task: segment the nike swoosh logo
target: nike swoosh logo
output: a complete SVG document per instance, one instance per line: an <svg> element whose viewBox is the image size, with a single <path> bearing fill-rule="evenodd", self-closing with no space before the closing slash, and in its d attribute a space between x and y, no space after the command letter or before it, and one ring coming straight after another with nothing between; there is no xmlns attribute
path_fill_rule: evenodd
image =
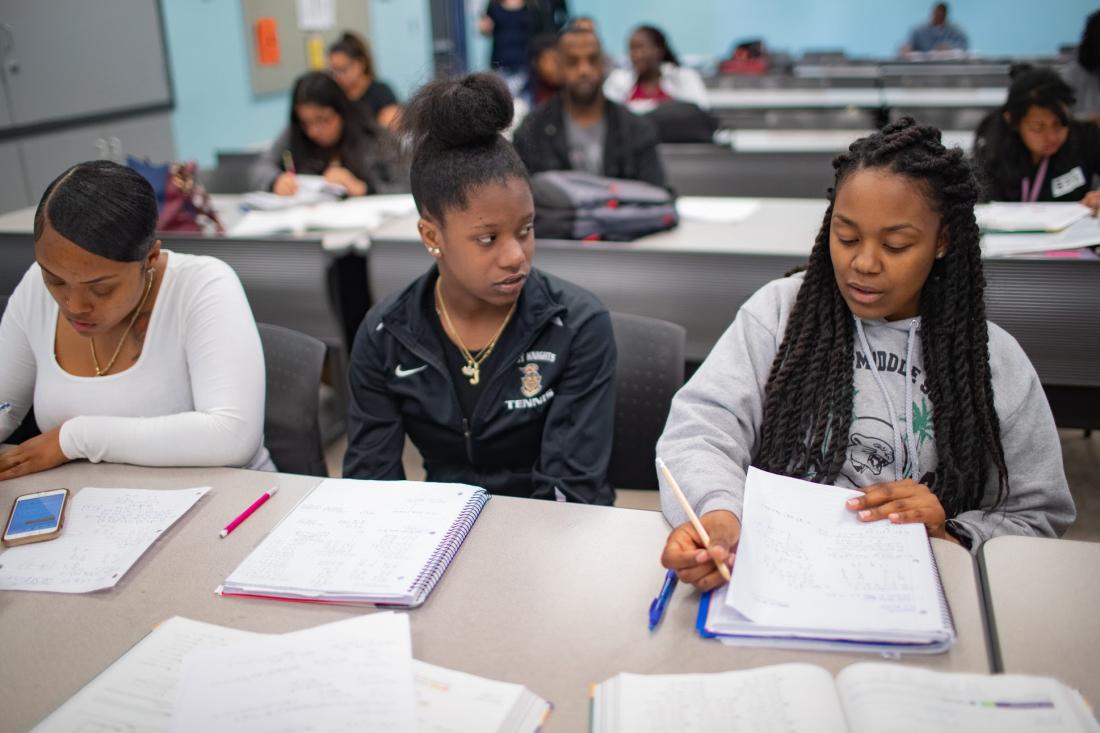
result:
<svg viewBox="0 0 1100 733"><path fill-rule="evenodd" d="M417 368L404 370L399 363L395 368L395 376L399 378L404 378L422 371L427 368L426 364Z"/></svg>

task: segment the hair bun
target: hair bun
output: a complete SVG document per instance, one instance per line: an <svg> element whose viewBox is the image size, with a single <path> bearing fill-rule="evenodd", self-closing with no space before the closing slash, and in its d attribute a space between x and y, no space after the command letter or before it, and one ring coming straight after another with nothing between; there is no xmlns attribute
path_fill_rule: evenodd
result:
<svg viewBox="0 0 1100 733"><path fill-rule="evenodd" d="M403 115L404 125L418 143L429 142L444 148L456 148L493 143L512 121L514 110L512 97L503 81L490 73L470 74L458 80L443 80L430 83L418 92Z"/></svg>

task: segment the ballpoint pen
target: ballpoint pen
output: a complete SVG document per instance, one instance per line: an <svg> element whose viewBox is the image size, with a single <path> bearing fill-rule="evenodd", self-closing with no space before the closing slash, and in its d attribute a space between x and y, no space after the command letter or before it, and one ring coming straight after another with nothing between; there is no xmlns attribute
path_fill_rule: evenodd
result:
<svg viewBox="0 0 1100 733"><path fill-rule="evenodd" d="M666 609L677 584L678 579L675 571L670 569L666 573L663 585L658 595L651 603L649 610L649 630L652 631L660 622Z"/></svg>

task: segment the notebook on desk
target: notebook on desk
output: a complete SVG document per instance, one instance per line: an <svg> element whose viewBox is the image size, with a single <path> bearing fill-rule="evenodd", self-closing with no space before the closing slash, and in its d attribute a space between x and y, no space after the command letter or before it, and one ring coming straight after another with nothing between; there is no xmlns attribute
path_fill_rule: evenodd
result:
<svg viewBox="0 0 1100 733"><path fill-rule="evenodd" d="M1088 208L1076 202L1058 202L1024 203L997 202L975 206L975 215L980 228L984 232L1039 233L1053 233L1060 232L1076 222L1089 216L1091 212Z"/></svg>
<svg viewBox="0 0 1100 733"><path fill-rule="evenodd" d="M262 597L286 600L341 603L366 603L412 607L422 604L455 556L490 496L484 489L467 485L405 481L362 481L347 479L326 479L310 492L254 549L217 590L221 595Z"/></svg>
<svg viewBox="0 0 1100 733"><path fill-rule="evenodd" d="M861 651L937 653L947 650L955 640L955 630L926 531L922 524L862 523L844 503L861 492L815 484L750 468L746 480L741 536L730 584L703 596L697 621L699 634L742 645Z"/></svg>

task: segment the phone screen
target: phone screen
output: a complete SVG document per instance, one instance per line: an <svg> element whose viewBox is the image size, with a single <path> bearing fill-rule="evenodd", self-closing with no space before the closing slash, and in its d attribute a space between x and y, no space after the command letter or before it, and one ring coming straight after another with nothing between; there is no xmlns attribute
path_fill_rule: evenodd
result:
<svg viewBox="0 0 1100 733"><path fill-rule="evenodd" d="M59 517L65 497L61 492L50 496L22 499L18 500L6 531L4 535L12 535L55 528L59 521Z"/></svg>

